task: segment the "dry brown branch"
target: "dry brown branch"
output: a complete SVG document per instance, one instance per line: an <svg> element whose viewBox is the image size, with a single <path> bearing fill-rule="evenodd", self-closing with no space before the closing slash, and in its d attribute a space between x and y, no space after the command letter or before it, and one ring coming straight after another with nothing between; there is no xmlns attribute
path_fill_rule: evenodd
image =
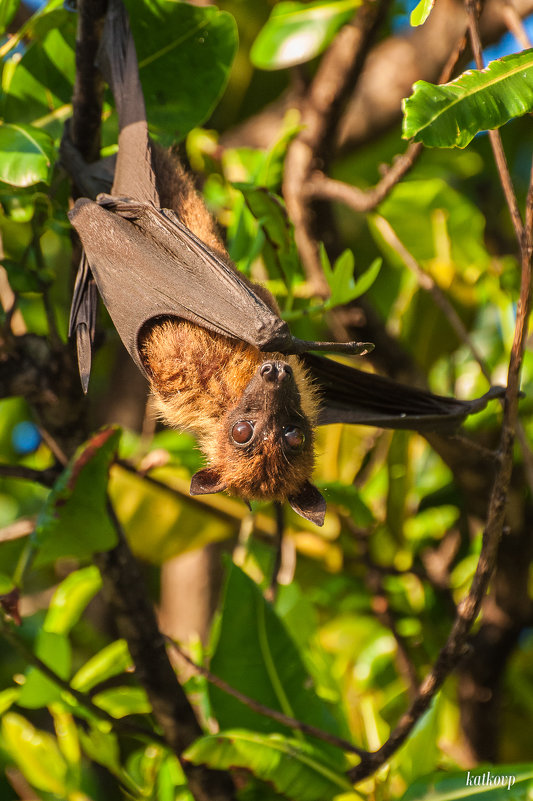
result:
<svg viewBox="0 0 533 801"><path fill-rule="evenodd" d="M456 43L466 29L466 13L460 0L439 0L426 23L414 30L389 37L375 46L370 53L360 80L355 88L340 128L339 145L343 152L351 151L365 143L376 140L380 135L399 122L401 99L410 95L413 83L419 79L436 82ZM247 146L267 149L278 137L281 124L287 109L299 107L299 98L289 92L224 136L223 141L227 147ZM484 12L481 22L481 38L484 46L495 42L506 32L507 26L502 10L502 0L486 0ZM514 6L520 19L533 12L533 0L515 0Z"/></svg>
<svg viewBox="0 0 533 801"><path fill-rule="evenodd" d="M405 266L414 274L420 287L431 295L435 303L443 313L460 340L467 346L478 364L482 373L490 385L491 377L487 367L478 349L470 337L468 331L451 303L429 273L424 270L399 239L389 222L381 216L376 216L373 221L386 242L400 257Z"/></svg>
<svg viewBox="0 0 533 801"><path fill-rule="evenodd" d="M384 15L390 4L390 0L367 0L356 15L352 23L342 29L324 56L311 85L302 110L303 130L290 146L285 164L283 192L289 214L295 228L295 238L306 273L316 295L327 297L328 287L322 271L317 241L313 233L312 215L302 193L314 170L326 163L331 158L333 141L344 106L358 79L370 47L378 30Z"/></svg>
<svg viewBox="0 0 533 801"><path fill-rule="evenodd" d="M46 470L38 470L26 466L20 465L0 464L0 476L8 478L25 480L41 484L49 488L53 485L59 474L55 468L50 468Z"/></svg>
<svg viewBox="0 0 533 801"><path fill-rule="evenodd" d="M509 30L514 36L521 46L522 48L527 49L532 47L532 44L521 18L513 1L514 0L503 0L501 14L502 12L502 17Z"/></svg>

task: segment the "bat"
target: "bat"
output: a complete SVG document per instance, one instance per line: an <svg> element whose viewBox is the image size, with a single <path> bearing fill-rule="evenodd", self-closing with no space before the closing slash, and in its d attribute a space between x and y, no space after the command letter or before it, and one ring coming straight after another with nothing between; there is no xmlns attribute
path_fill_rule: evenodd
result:
<svg viewBox="0 0 533 801"><path fill-rule="evenodd" d="M472 402L443 397L356 369L310 352L323 351L364 354L373 348L369 343L311 343L293 337L268 290L247 280L231 262L210 215L180 161L150 142L134 44L125 10L119 0L110 1L97 62L114 95L119 119L119 144L111 192L79 199L68 215L84 246L73 297L69 332L76 334L82 386L87 391L99 293L128 352L148 379L162 419L170 425L195 432L208 464L191 478L192 495L226 491L244 499L286 500L299 515L322 526L327 503L310 480L314 462L314 433L316 426L339 422L416 430L422 432L452 430L503 390L495 388ZM89 196L100 182L85 168L66 135L61 156L79 186L87 185Z"/></svg>

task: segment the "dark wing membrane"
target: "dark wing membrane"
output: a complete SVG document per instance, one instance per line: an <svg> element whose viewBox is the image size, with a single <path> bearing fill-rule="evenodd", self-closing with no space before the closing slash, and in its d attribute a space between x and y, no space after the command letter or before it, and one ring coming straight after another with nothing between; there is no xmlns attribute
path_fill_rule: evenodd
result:
<svg viewBox="0 0 533 801"><path fill-rule="evenodd" d="M176 220L147 204L109 198L103 200L112 210L86 199L78 200L69 216L80 237L98 289L121 338L133 359L143 369L138 350L138 335L144 324L155 317L171 315L184 318L215 332L245 341L263 350L277 350L293 342L288 327L253 291L243 279Z"/></svg>
<svg viewBox="0 0 533 801"><path fill-rule="evenodd" d="M471 401L463 401L433 394L427 391L407 386L382 376L364 372L337 362L311 354L305 354L302 358L313 377L320 391L321 401L318 424L344 423L369 425L387 428L417 430L423 432L448 430L456 428L468 415L480 411L493 398L503 396L505 390L500 387L494 387L482 397Z"/></svg>

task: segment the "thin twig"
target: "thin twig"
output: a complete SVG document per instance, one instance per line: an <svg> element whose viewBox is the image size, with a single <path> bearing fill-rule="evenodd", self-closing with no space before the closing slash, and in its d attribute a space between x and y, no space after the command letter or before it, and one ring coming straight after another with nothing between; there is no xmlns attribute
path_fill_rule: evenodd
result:
<svg viewBox="0 0 533 801"><path fill-rule="evenodd" d="M498 130L488 130L489 138L504 194L518 241L520 244L523 234L523 223L510 175L500 135ZM465 0L465 5L468 21L468 26L471 44L477 69L482 70L484 66L481 41L479 34L477 4L476 0Z"/></svg>
<svg viewBox="0 0 533 801"><path fill-rule="evenodd" d="M55 468L49 468L45 470L39 470L21 465L0 464L0 476L13 479L20 479L35 482L47 487L52 487L59 474Z"/></svg>
<svg viewBox="0 0 533 801"><path fill-rule="evenodd" d="M283 505L279 502L274 502L274 507L276 522L275 548L274 555L274 562L269 586L265 594L265 598L272 603L275 600L278 586L278 579L282 563L283 546L284 522Z"/></svg>
<svg viewBox="0 0 533 801"><path fill-rule="evenodd" d="M322 269L317 242L314 234L309 206L302 192L318 165L326 165L333 151L333 145L342 111L358 80L370 48L384 16L390 4L390 0L366 0L357 13L352 23L347 25L341 30L324 56L313 80L302 113L303 130L290 146L284 168L283 192L290 218L294 224L296 241L305 270L316 294L325 297L330 293Z"/></svg>
<svg viewBox="0 0 533 801"><path fill-rule="evenodd" d="M65 452L51 433L41 425L39 427L39 431L43 440L59 464L65 467L68 462L68 458Z"/></svg>
<svg viewBox="0 0 533 801"><path fill-rule="evenodd" d="M0 543L7 542L25 537L32 533L35 527L35 518L22 518L4 527L0 528Z"/></svg>
<svg viewBox="0 0 533 801"><path fill-rule="evenodd" d="M114 717L105 710L98 706L85 694L73 688L69 682L62 678L36 655L31 650L14 632L0 615L0 634L20 655L26 663L35 667L65 692L72 696L78 704L99 718L112 724L113 728L123 733L144 738L168 747L166 740L155 732L128 721L123 718L118 719Z"/></svg>
<svg viewBox="0 0 533 801"><path fill-rule="evenodd" d="M423 149L423 144L411 142L405 152L396 157L375 186L365 190L327 176L322 171L316 171L305 184L302 191L303 196L309 200L320 199L341 202L360 213L366 213L376 208L388 195L396 185L412 168ZM456 65L464 50L468 41L465 33L460 39L442 71L438 83L446 83L452 75Z"/></svg>
<svg viewBox="0 0 533 801"><path fill-rule="evenodd" d="M422 684L420 691L387 740L381 747L348 773L354 782L369 776L385 762L406 739L416 723L427 709L446 678L465 652L467 636L478 614L494 568L504 524L513 463L513 443L518 414L518 400L520 375L527 333L527 323L529 314L532 273L531 269L533 214L533 163L526 207L526 222L524 234L519 236L521 255L521 283L514 337L510 358L497 472L490 498L486 526L483 534L482 547L475 574L467 596L459 605L457 615L448 638L431 671ZM471 15L474 40L477 29L477 19ZM502 187L505 193L505 177L501 171Z"/></svg>
<svg viewBox="0 0 533 801"><path fill-rule="evenodd" d="M330 178L321 172L315 172L309 181L304 185L303 196L308 199L320 199L341 202L348 206L357 212L364 213L373 209L383 201L394 187L405 175L411 168L422 151L423 147L422 143L411 143L404 154L399 155L380 181L372 189L364 190L335 179Z"/></svg>
<svg viewBox="0 0 533 801"><path fill-rule="evenodd" d="M166 640L195 672L205 678L212 684L224 692L233 697L255 712L276 721L285 727L299 731L340 748L345 752L354 753L360 756L367 756L368 752L341 738L286 715L276 710L269 708L237 690L223 680L213 674L207 669L195 663L176 641L165 634Z"/></svg>
<svg viewBox="0 0 533 801"><path fill-rule="evenodd" d="M398 237L390 224L384 217L375 216L374 223L388 245L398 254L405 265L415 276L420 287L431 295L435 303L441 310L460 340L468 347L479 366L482 373L490 385L491 381L490 373L479 351L471 339L465 326L451 303L429 273L422 268L411 253L407 249Z"/></svg>
<svg viewBox="0 0 533 801"><path fill-rule="evenodd" d="M521 18L516 9L512 0L504 0L501 12L502 16L509 30L513 35L521 46L522 48L527 49L532 47L532 44Z"/></svg>

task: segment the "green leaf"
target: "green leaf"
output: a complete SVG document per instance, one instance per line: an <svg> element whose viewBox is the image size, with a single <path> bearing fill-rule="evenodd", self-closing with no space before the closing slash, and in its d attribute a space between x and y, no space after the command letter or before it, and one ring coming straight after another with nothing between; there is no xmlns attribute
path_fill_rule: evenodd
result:
<svg viewBox="0 0 533 801"><path fill-rule="evenodd" d="M74 689L84 692L114 676L122 673L132 666L132 660L125 640L119 639L104 648L81 667L72 679L71 684Z"/></svg>
<svg viewBox="0 0 533 801"><path fill-rule="evenodd" d="M69 641L63 635L50 632L40 629L35 646L35 654L62 679L67 679L70 671L71 659L71 650ZM36 667L28 668L26 680L21 689L18 701L19 705L28 708L40 708L60 699L63 690L51 679L46 676Z"/></svg>
<svg viewBox="0 0 533 801"><path fill-rule="evenodd" d="M94 566L90 566L69 574L58 587L54 593L43 626L46 631L62 634L67 634L79 619L85 608L89 602L101 588L102 582L98 569Z"/></svg>
<svg viewBox="0 0 533 801"><path fill-rule="evenodd" d="M145 691L139 687L117 687L100 692L93 697L93 702L116 718L121 718L128 715L137 714L149 714L152 710L152 708Z"/></svg>
<svg viewBox="0 0 533 801"><path fill-rule="evenodd" d="M348 303L361 295L370 288L378 276L382 263L382 258L376 258L357 280L354 280L354 257L352 251L347 249L337 259L332 269L329 265L329 260L325 257L325 251L322 247L322 262L325 274L331 293L325 308L331 308Z"/></svg>
<svg viewBox="0 0 533 801"><path fill-rule="evenodd" d="M79 765L81 756L79 740L76 723L73 715L64 708L63 704L54 704L49 707L50 713L54 721L54 725L59 749L69 765L74 766Z"/></svg>
<svg viewBox="0 0 533 801"><path fill-rule="evenodd" d="M533 48L517 54L513 54L494 61L482 70L468 70L454 81L440 86L421 81L415 82L413 95L403 101L404 115L402 136L407 139L413 138L431 147L465 147L478 132L498 128L512 118L526 114L533 109Z"/></svg>
<svg viewBox="0 0 533 801"><path fill-rule="evenodd" d="M435 0L420 0L420 1L410 14L410 23L413 27L421 25L426 21L434 5Z"/></svg>
<svg viewBox="0 0 533 801"><path fill-rule="evenodd" d="M275 262L274 272L281 275L289 287L299 267L299 260L294 239L294 229L288 218L284 204L280 197L264 188L241 183L234 184L243 194L247 205L252 214L258 222L259 226L265 237L264 248L265 259L269 257L270 263Z"/></svg>
<svg viewBox="0 0 533 801"><path fill-rule="evenodd" d="M32 535L33 542L39 549L35 562L39 566L51 563L58 557L72 556L79 559L91 556L94 552L107 550L114 546L117 540L116 532L109 518L107 508L107 488L109 467L116 454L120 432L117 427L107 427L98 432L79 448L55 484L37 521L35 531Z"/></svg>
<svg viewBox="0 0 533 801"><path fill-rule="evenodd" d="M20 693L20 687L13 687L4 690L0 692L0 717L17 701Z"/></svg>
<svg viewBox="0 0 533 801"><path fill-rule="evenodd" d="M487 766L480 766L474 769L451 773L437 772L415 782L402 797L401 801L457 801L464 798L470 801L522 801L530 796L533 786L533 762L522 764L502 764Z"/></svg>
<svg viewBox="0 0 533 801"><path fill-rule="evenodd" d="M407 786L412 786L418 777L427 775L436 768L441 757L441 752L438 745L439 737L439 715L441 695L439 694L433 701L430 708L417 723L412 733L405 744L401 747L393 759L395 767L401 774Z"/></svg>
<svg viewBox="0 0 533 801"><path fill-rule="evenodd" d="M237 48L238 38L235 20L230 14L213 6L201 7L164 0L153 0L148 4L143 0L126 0L137 51L140 73L147 109L147 116L152 134L166 144L182 139L191 129L202 124L210 115L226 85Z"/></svg>
<svg viewBox="0 0 533 801"><path fill-rule="evenodd" d="M12 579L7 575L3 573L0 573L0 595L5 595L9 593L13 590L15 586Z"/></svg>
<svg viewBox="0 0 533 801"><path fill-rule="evenodd" d="M2 35L13 18L18 9L21 0L1 0L0 5L0 35Z"/></svg>
<svg viewBox="0 0 533 801"><path fill-rule="evenodd" d="M37 788L54 794L62 798L67 798L66 776L67 772L67 766L57 746L55 739L49 734L34 727L23 717L17 714L9 712L2 718L2 732L4 745L15 762L29 783Z"/></svg>
<svg viewBox="0 0 533 801"><path fill-rule="evenodd" d="M3 97L3 116L6 122L35 124L46 129L54 137L61 137L64 120L72 113L71 101L75 70L75 57L74 52L76 24L76 16L64 9L55 9L37 18L29 30L32 41L25 47L22 57L17 52L8 63L2 79Z"/></svg>
<svg viewBox="0 0 533 801"><path fill-rule="evenodd" d="M330 43L340 28L349 21L362 0L334 0L330 2L319 1L310 3L292 2L281 2L276 4L269 19L258 35L251 49L250 56L252 63L257 67L268 70L281 69L305 62L320 54Z"/></svg>
<svg viewBox="0 0 533 801"><path fill-rule="evenodd" d="M375 521L374 515L370 509L363 501L360 493L356 487L351 484L344 484L340 482L328 482L323 487L328 503L332 503L346 508L349 512L351 517L357 525L366 528L372 526Z"/></svg>
<svg viewBox="0 0 533 801"><path fill-rule="evenodd" d="M256 732L234 729L201 738L185 751L184 758L196 764L208 764L211 768L224 770L237 767L248 769L258 777L273 784L276 790L286 794L295 801L327 801L342 792L349 792L352 788L345 775L324 761L324 755L309 744L283 737L277 734L263 735Z"/></svg>
<svg viewBox="0 0 533 801"><path fill-rule="evenodd" d="M122 766L120 760L120 752L118 740L114 733L92 725L88 732L79 727L78 732L82 748L90 759L105 767L122 782L135 798L141 798L145 797L142 790Z"/></svg>
<svg viewBox="0 0 533 801"><path fill-rule="evenodd" d="M25 124L0 124L0 181L16 187L27 187L42 182L49 184L56 155L56 151L52 139L46 132Z"/></svg>
<svg viewBox="0 0 533 801"><path fill-rule="evenodd" d="M332 733L340 734L340 728L327 705L315 693L312 680L306 670L297 648L283 625L254 582L242 570L231 564L224 598L219 638L210 666L212 672L243 693L271 708ZM209 691L213 712L222 729L235 726L267 733L278 731L290 734L290 730L280 724L253 711L232 697L211 685ZM345 759L338 750L321 742L319 747L342 765Z"/></svg>

